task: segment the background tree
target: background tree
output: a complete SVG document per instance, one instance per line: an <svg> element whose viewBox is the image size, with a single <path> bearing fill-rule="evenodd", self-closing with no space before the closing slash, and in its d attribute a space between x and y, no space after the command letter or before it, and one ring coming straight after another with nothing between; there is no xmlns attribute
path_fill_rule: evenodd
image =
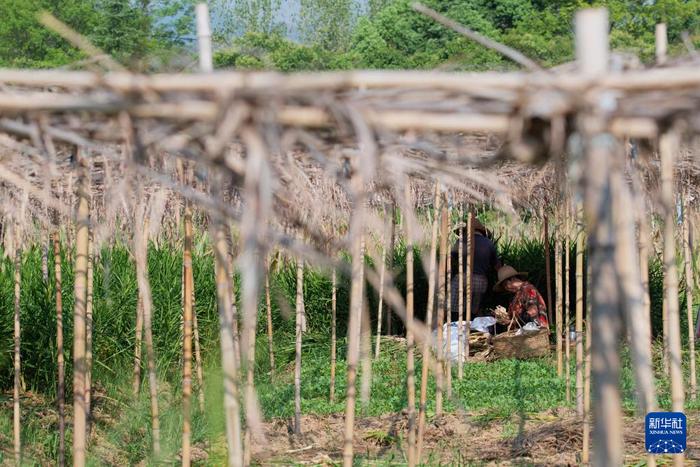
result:
<svg viewBox="0 0 700 467"><path fill-rule="evenodd" d="M218 45L215 60L218 67L291 71L360 68L445 69L468 70L506 69L516 67L497 54L454 33L411 9L412 0L263 0L211 0L212 24ZM125 65L138 71L182 70L191 67L194 50L194 5L199 0L0 0L0 67L31 67L82 66L83 54L37 22L38 11L47 10L104 49ZM653 60L654 24L667 22L671 56L684 51L683 33L687 32L692 44L700 44L700 0L422 0L431 8L485 35L515 48L547 67L573 60L572 22L574 11L588 6L605 6L610 10L612 48L618 51L630 52L648 63Z"/></svg>
<svg viewBox="0 0 700 467"><path fill-rule="evenodd" d="M214 0L212 7L213 26L220 39L230 39L234 36L251 32L269 34L284 32L284 25L278 21L281 4L281 0Z"/></svg>
<svg viewBox="0 0 700 467"><path fill-rule="evenodd" d="M300 0L300 25L303 37L307 42L318 45L329 50L339 50L347 48L349 39L352 33L353 24L357 13L355 6L356 2L352 0Z"/></svg>
<svg viewBox="0 0 700 467"><path fill-rule="evenodd" d="M152 20L147 11L148 2L144 1L139 6L127 0L99 0L96 2L97 20L94 28L90 33L96 45L119 60L125 62L136 61L149 52L149 39Z"/></svg>
<svg viewBox="0 0 700 467"><path fill-rule="evenodd" d="M0 66L11 67L35 67L46 68L64 65L83 57L80 53L57 35L49 31L37 21L37 14L42 10L49 11L78 31L91 31L98 21L98 15L90 1L76 0L31 1L21 0L0 0L0 13L2 17L0 24Z"/></svg>

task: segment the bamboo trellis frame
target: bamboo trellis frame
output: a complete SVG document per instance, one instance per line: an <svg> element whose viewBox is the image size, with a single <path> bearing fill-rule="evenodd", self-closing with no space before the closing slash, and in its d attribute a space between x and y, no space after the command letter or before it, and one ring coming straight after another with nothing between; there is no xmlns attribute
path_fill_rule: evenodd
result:
<svg viewBox="0 0 700 467"><path fill-rule="evenodd" d="M449 73L429 72L356 72L283 74L227 72L146 76L123 72L107 73L23 70L0 70L0 145L6 149L0 157L0 179L4 193L11 189L26 193L35 204L55 209L61 219L71 215L62 203L70 195L47 196L47 181L39 175L49 152L42 140L55 144L59 174L74 174L66 155L78 148L93 159L93 178L102 185L94 196L106 199L109 186L121 183L119 169L128 162L143 190L176 191L216 220L240 224L242 242L238 265L243 273L243 340L250 344L250 330L255 328L256 279L262 272L253 259L274 245L280 245L313 263L343 267L323 252L320 244L353 249L353 272L359 275L359 236L366 226L382 224L367 207L383 196L381 189L402 193L402 182L432 186L435 181L459 194L461 201L495 200L511 194L511 203L505 209L527 205L513 188L499 186L493 173L511 168L514 160L523 164L513 171L530 174L526 165L545 162L564 150L560 142L574 136L583 139L582 156L592 170L583 176L587 225L590 237L593 285L616 284L615 266L599 252L615 244L604 227L612 225L609 206L596 209L597 191L607 190L613 181L590 161L619 157L611 147L617 137L655 138L664 133L664 155L678 151L678 144L669 146L668 122L684 122L686 133L699 133L700 69L687 65L645 70L609 70L606 27L587 33L590 18L605 24L595 13L585 12L577 24L578 45L580 72ZM615 375L600 366L602 356L611 348L610 333L621 325L618 293L604 288L592 295L594 319L591 324L593 379L598 400L609 401L596 406L596 455L601 463L615 464L620 458L619 422L609 422L619 410L619 392L609 385ZM223 348L236 347L237 333L224 332L223 323L236 324L230 301L232 272L225 256L225 232L217 230L217 277ZM311 215L289 201L298 191L306 191L307 201L352 214L350 234L344 239L327 239L316 228L324 216ZM165 167L175 159L188 160L223 176L240 180L212 193L177 181ZM506 139L499 151L474 157L462 155L440 136L463 132L500 134ZM353 286L351 328L349 370L356 371L362 308L362 290ZM240 426L227 416L227 437L232 451L230 465L240 465ZM142 273L140 277L147 347L152 355L150 293ZM297 226L310 239L307 243L289 237L268 220L285 220ZM348 404L344 462L351 463L354 402ZM226 361L228 390L235 391L240 351L232 361ZM255 425L254 394L246 387L247 427ZM96 219L111 217L118 208L97 199ZM695 179L698 165L693 160L681 167L681 176ZM326 203L329 185L343 193L342 202ZM158 451L157 396L154 400L154 451ZM239 416L238 406L228 399L226 415ZM683 398L675 383L674 408L682 408ZM675 329L678 311L671 306L669 329ZM414 333L417 343L429 346L425 332ZM355 394L355 373L349 376L348 396ZM19 203L17 195L6 193L7 207ZM420 427L413 462L421 458ZM430 195L415 199L417 205L431 205ZM238 202L225 202L225 193L237 193ZM127 194L124 204L133 206L136 191ZM421 397L419 428L423 423L425 399ZM155 389L155 368L149 368L152 393ZM148 164L148 159L162 162L158 171ZM76 242L81 244L85 231L78 229ZM312 174L304 181L298 172ZM137 241L134 246L143 252L143 244Z"/></svg>

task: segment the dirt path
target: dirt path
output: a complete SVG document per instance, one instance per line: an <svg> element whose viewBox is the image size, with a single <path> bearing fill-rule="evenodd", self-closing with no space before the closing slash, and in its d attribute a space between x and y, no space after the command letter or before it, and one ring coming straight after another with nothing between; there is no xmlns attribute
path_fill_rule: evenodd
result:
<svg viewBox="0 0 700 467"><path fill-rule="evenodd" d="M516 413L507 419L489 420L486 413L448 414L427 421L423 461L429 465L543 465L552 466L579 465L582 445L581 423L570 409L553 409L542 413L524 416ZM306 415L302 417L302 435L294 437L291 419L276 419L264 423L266 442L254 445L253 460L257 465L337 465L341 459L344 418L342 414L324 416ZM354 442L357 459L373 465L400 465L405 463L407 417L405 412L374 417L361 417L357 420ZM111 444L109 433L116 423L119 406L98 391L96 395L93 416L94 424L91 439L91 454L103 465L128 465L128 458L123 446ZM27 391L23 397L23 410L39 431L55 432L57 416L51 402L39 395ZM626 453L625 465L634 465L645 458L643 422L642 417L626 417L624 421ZM700 412L687 412L689 429L688 438L687 465L700 465ZM217 465L227 457L223 437L211 445L196 445L197 465ZM25 457L40 465L51 465L52 459L45 458L39 440L26 439L24 449ZM11 437L0 432L0 466L12 465ZM11 400L5 396L2 413L11 413ZM72 407L67 405L67 422L71 421Z"/></svg>
<svg viewBox="0 0 700 467"><path fill-rule="evenodd" d="M571 410L556 409L522 419L516 415L505 420L482 421L478 414L455 415L449 414L430 420L426 426L424 462L435 465L476 463L487 465L579 465L582 445L581 425ZM302 418L303 435L294 437L290 420L275 420L265 424L267 441L255 447L253 460L261 465L286 464L336 464L342 457L343 415L318 416L308 415ZM407 421L406 413L362 418L357 421L354 442L357 457L394 464L405 463L405 433ZM645 457L643 419L630 417L624 420L626 453L625 465L633 465ZM689 425L687 465L700 465L700 414L688 414Z"/></svg>

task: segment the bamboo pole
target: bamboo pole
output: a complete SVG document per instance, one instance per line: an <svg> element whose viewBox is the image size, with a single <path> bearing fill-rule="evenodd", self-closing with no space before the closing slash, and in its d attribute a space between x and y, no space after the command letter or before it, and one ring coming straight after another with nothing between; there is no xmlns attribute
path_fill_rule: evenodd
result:
<svg viewBox="0 0 700 467"><path fill-rule="evenodd" d="M268 347L271 377L273 379L275 371L274 348L274 343L271 302L270 289L270 263L269 256L266 260L265 289L266 310L267 322Z"/></svg>
<svg viewBox="0 0 700 467"><path fill-rule="evenodd" d="M663 355L664 371L667 377L671 379L671 368L669 342L669 329L668 306L668 302L664 297L662 308L663 342ZM666 62L668 41L667 32L667 28L665 23L658 23L655 27L655 55L657 65L662 65Z"/></svg>
<svg viewBox="0 0 700 467"><path fill-rule="evenodd" d="M379 358L381 338L382 318L383 305L386 262L387 249L386 242L386 234L383 230L381 238L381 257L379 298L377 316L377 327L375 347L375 359Z"/></svg>
<svg viewBox="0 0 700 467"><path fill-rule="evenodd" d="M19 241L19 235L15 235L14 276L14 330L13 341L14 345L13 356L13 370L14 376L13 399L13 425L14 457L16 466L21 465L22 458L21 433L21 410L20 403L21 381L21 360L20 349L21 338L20 315L21 275L21 253Z"/></svg>
<svg viewBox="0 0 700 467"><path fill-rule="evenodd" d="M295 407L294 432L298 435L302 433L301 422L301 369L302 357L301 353L302 347L302 331L303 311L303 261L297 258L296 277L296 328L295 361L294 384L295 390L294 403Z"/></svg>
<svg viewBox="0 0 700 467"><path fill-rule="evenodd" d="M203 364L201 354L201 348L199 336L199 331L197 315L196 298L193 276L190 280L192 284L192 316L193 332L194 354L195 373L197 380L198 407L201 413L203 413L205 409L205 391L203 379Z"/></svg>
<svg viewBox="0 0 700 467"><path fill-rule="evenodd" d="M203 371L201 356L201 350L195 304L195 296L191 249L192 243L192 215L190 211L189 220L185 214L185 224L189 221L190 237L190 256L189 269L185 267L185 273L190 275L188 280L191 289L190 306L190 315L192 319L192 328L194 340L195 362L195 367L198 386L198 400L200 412L204 412L205 405L204 396ZM207 73L213 71L213 64L211 38L211 31L208 7L206 3L198 3L195 8L199 66L200 72ZM192 176L190 175L187 181L188 184L192 182ZM185 202L185 212L189 205L187 199ZM190 398L191 396L191 373L190 375ZM187 225L185 225L185 233L187 237ZM190 410L185 408L183 403L183 410ZM184 451L183 453L183 463L184 461Z"/></svg>
<svg viewBox="0 0 700 467"><path fill-rule="evenodd" d="M668 302L665 298L665 292L664 297L662 305L662 342L663 370L666 377L670 379L671 375L670 376L671 368L669 346L669 334L668 311ZM666 287L664 281L664 289Z"/></svg>
<svg viewBox="0 0 700 467"><path fill-rule="evenodd" d="M143 328L143 307L141 294L139 292L137 301L135 331L135 341L134 364L133 377L132 393L135 398L139 394L141 382L142 350Z"/></svg>
<svg viewBox="0 0 700 467"><path fill-rule="evenodd" d="M48 286L49 277L49 273L48 258L51 240L49 237L46 242L42 240L42 275L43 283Z"/></svg>
<svg viewBox="0 0 700 467"><path fill-rule="evenodd" d="M394 262L395 242L396 238L397 218L396 202L394 201L392 204L390 212L391 218L391 225L388 242L388 249L386 255L387 268L392 272L395 265ZM393 318L391 306L385 306L385 334L389 335L393 335Z"/></svg>
<svg viewBox="0 0 700 467"><path fill-rule="evenodd" d="M470 329L470 324L472 316L472 284L474 257L475 246L474 237L474 213L469 209L467 221L466 240L467 257L466 268L465 272L466 276L465 281L466 289L465 293L466 297L466 311L465 324L466 328L465 337L465 360L468 361L470 353L469 345Z"/></svg>
<svg viewBox="0 0 700 467"><path fill-rule="evenodd" d="M579 121L585 137L586 150L584 192L584 208L589 234L591 277L591 307L595 316L587 333L591 333L591 366L595 404L593 418L596 422L594 429L594 465L621 465L623 460L622 446L621 399L619 387L620 365L618 342L621 331L620 299L613 255L609 254L615 249L610 201L610 173L614 156L614 141L611 135L605 133L601 116L594 111ZM608 14L606 9L586 9L578 12L575 19L575 32L577 59L582 76L591 79L604 75L609 64Z"/></svg>
<svg viewBox="0 0 700 467"><path fill-rule="evenodd" d="M156 457L160 457L160 432L157 373L152 329L152 298L150 284L148 276L147 249L148 234L142 230L145 206L141 205L137 211L134 233L134 244L137 281L143 309L143 328L146 350L151 408L152 451Z"/></svg>
<svg viewBox="0 0 700 467"><path fill-rule="evenodd" d="M695 400L697 396L696 355L695 348L695 328L693 322L693 287L694 283L692 265L692 258L690 233L689 224L689 206L687 196L684 201L683 211L682 234L682 244L684 252L686 295L686 307L688 326L688 341L690 373L690 398Z"/></svg>
<svg viewBox="0 0 700 467"><path fill-rule="evenodd" d="M336 368L337 346L337 325L336 321L337 317L337 272L335 268L332 269L332 288L331 311L332 314L331 319L331 357L330 380L330 394L329 399L332 404L335 400L335 390Z"/></svg>
<svg viewBox="0 0 700 467"><path fill-rule="evenodd" d="M556 235L555 242L555 298L554 302L556 329L556 349L557 371L558 378L563 376L563 358L562 335L562 308L561 306L563 297L562 264L562 240L560 235Z"/></svg>
<svg viewBox="0 0 700 467"><path fill-rule="evenodd" d="M451 328L452 318L451 299L452 301L451 290L451 253L449 241L447 239L446 244L446 267L445 290L445 310L447 330L446 336L448 353L445 359L445 366L446 380L445 384L448 398L452 398L452 358L451 354L452 344L452 333ZM447 213L448 222L451 226L451 207ZM446 237L449 237L449 228L446 233Z"/></svg>
<svg viewBox="0 0 700 467"><path fill-rule="evenodd" d="M436 258L438 231L438 214L441 208L440 184L436 181L435 188L435 201L434 203L435 215L433 216L430 255L428 260L429 270L429 276L428 297L426 315L426 326L428 330L432 329L433 311L435 299L436 262ZM426 412L427 390L429 365L430 351L430 342L426 339L423 344L422 355L421 382L416 453L416 462L420 463L422 452Z"/></svg>
<svg viewBox="0 0 700 467"><path fill-rule="evenodd" d="M530 82L526 79L529 75L522 72L488 72L457 74L452 72L388 70L367 70L331 72L281 73L232 71L206 75L186 73L142 75L126 72L99 73L90 71L32 70L2 69L0 73L0 83L40 87L64 87L88 89L103 86L124 93L140 92L147 89L157 92L207 92L276 89L280 92L301 91L328 91L349 89L375 89L400 87L470 93L485 90L519 92L527 89ZM673 67L673 73L669 75L668 69L640 70L600 77L601 86L618 90L643 91L658 88L668 90L697 86L700 81L700 73L695 66L688 65ZM585 89L589 82L577 71L556 75L538 75L536 80L544 86L559 85L563 89L575 92Z"/></svg>
<svg viewBox="0 0 700 467"><path fill-rule="evenodd" d="M181 459L183 467L189 466L191 462L191 406L192 384L192 358L193 294L192 253L193 234L192 217L192 208L189 200L185 200L184 213L184 220L183 283L183 365L182 398L183 421ZM186 174L184 182L189 183L190 177Z"/></svg>
<svg viewBox="0 0 700 467"><path fill-rule="evenodd" d="M577 217L576 250L576 312L575 319L576 339L575 343L576 347L576 400L577 414L580 418L584 416L584 381L583 372L584 346L582 333L583 331L583 278L584 270L583 266L584 258L584 243L583 222L581 209L579 206Z"/></svg>
<svg viewBox="0 0 700 467"><path fill-rule="evenodd" d="M414 318L414 253L412 225L408 218L405 217L406 255L406 319L407 365L407 375L408 433L408 467L414 467L416 464L416 431L415 396L415 371L414 352L415 346L412 325ZM406 182L405 187L406 209L412 209L413 203L411 195L410 183Z"/></svg>
<svg viewBox="0 0 700 467"><path fill-rule="evenodd" d="M545 269L547 301L548 320L549 324L553 322L553 317L552 306L553 302L552 298L551 281L551 275L550 252L551 248L549 230L549 218L545 213L543 217L544 231L544 238L545 262Z"/></svg>
<svg viewBox="0 0 700 467"><path fill-rule="evenodd" d="M85 387L86 423L86 431L89 440L91 431L92 419L91 405L92 387L93 343L92 345L93 335L93 293L94 271L94 245L92 228L88 230L88 253L87 276L87 290L86 313L86 374Z"/></svg>
<svg viewBox="0 0 700 467"><path fill-rule="evenodd" d="M217 297L220 328L220 340L224 393L224 404L226 431L226 441L228 452L228 467L241 467L243 463L241 440L240 409L238 398L238 362L236 356L234 318L234 296L232 284L232 274L226 228L222 220L217 218L213 224L214 253ZM220 192L219 187L220 183L218 179L213 184L216 193Z"/></svg>
<svg viewBox="0 0 700 467"><path fill-rule="evenodd" d="M691 221L689 225L690 229L690 234L691 256L693 259L694 285L696 292L700 287L700 266L698 263L700 260L700 245L695 245L699 242L697 241L698 227L698 214L695 210L692 217L688 219ZM700 337L699 333L696 332L696 337Z"/></svg>
<svg viewBox="0 0 700 467"><path fill-rule="evenodd" d="M360 399L363 411L366 412L370 400L372 373L372 363L371 354L372 350L371 339L371 324L370 319L369 308L366 298L363 302L361 326L361 345L360 352L361 364ZM363 265L361 277L361 282L364 288L365 280L365 271L366 265L363 260ZM364 259L366 255L366 243L363 235L362 246L362 255Z"/></svg>
<svg viewBox="0 0 700 467"><path fill-rule="evenodd" d="M676 263L674 224L675 220L674 211L675 207L674 198L675 185L674 180L674 163L679 143L679 135L673 131L661 136L659 144L661 163L661 197L664 213L664 262L665 296L668 324L668 344L671 384L672 411L682 412L684 407L684 400L683 377L681 363L681 350L678 274ZM684 455L675 455L674 460L674 465L682 465Z"/></svg>
<svg viewBox="0 0 700 467"><path fill-rule="evenodd" d="M245 354L247 358L245 367L246 371L246 410L251 411L254 407L257 411L257 401L254 386L254 376L256 349L257 307L251 307L248 315L248 322L244 327L244 331L247 331L247 351ZM247 417L244 434L244 465L248 466L251 465L253 428L252 423L254 418L248 411L245 416ZM299 336L298 348L296 348L298 363L299 378L301 369L301 337ZM302 271L302 313L304 321L304 326L301 332L305 331L305 317L303 305L303 268ZM300 403L300 386L299 388L299 405ZM297 404L295 399L295 409L297 409ZM296 370L295 371L295 384L296 382ZM300 414L300 404L298 408Z"/></svg>
<svg viewBox="0 0 700 467"><path fill-rule="evenodd" d="M235 247L234 243L233 226L229 230L230 248L226 258L228 262L227 268L226 268L230 275L231 301L230 300L231 310L231 323L235 364L235 368L241 368L241 356L239 322L239 315L237 303L236 280L236 274L233 260Z"/></svg>
<svg viewBox="0 0 700 467"><path fill-rule="evenodd" d="M589 286L587 289L585 335L585 350L584 367L585 365L583 388L583 422L582 445L582 465L588 465L590 461L590 425L591 409L590 405L591 393L591 324L593 317L591 302L591 294ZM586 283L591 285L591 269L589 264L586 270L587 278Z"/></svg>
<svg viewBox="0 0 700 467"><path fill-rule="evenodd" d="M615 259L622 298L622 308L627 326L627 334L637 389L640 412L645 414L656 410L656 395L652 362L651 341L649 316L646 312L644 301L644 287L639 265L638 251L635 233L635 214L630 208L634 203L629 185L623 171L622 158L616 157L613 161L613 168L611 176L611 195L613 202L613 211L615 239L616 244ZM649 466L655 466L655 457L649 453L646 460Z"/></svg>
<svg viewBox="0 0 700 467"><path fill-rule="evenodd" d="M437 276L437 346L436 358L437 360L436 373L436 385L435 412L437 416L442 415L443 405L444 368L445 362L444 339L445 303L445 284L447 257L447 246L448 224L446 200L443 194L441 201L442 205L440 211L440 252Z"/></svg>
<svg viewBox="0 0 700 467"><path fill-rule="evenodd" d="M667 56L668 41L667 32L667 28L665 23L660 23L655 25L655 49L656 61L657 65L662 65L666 62Z"/></svg>
<svg viewBox="0 0 700 467"><path fill-rule="evenodd" d="M464 251L464 228L462 225L464 218L464 212L463 205L460 205L459 212L459 220L460 226L458 232L458 318L458 378L461 382L463 378L463 348L465 337L465 332L463 320L464 316L464 261L463 257ZM467 322L467 327L470 325Z"/></svg>
<svg viewBox="0 0 700 467"><path fill-rule="evenodd" d="M53 241L54 267L55 280L56 322L57 369L58 373L57 390L58 419L59 429L59 442L58 463L59 467L65 466L65 374L64 353L63 330L62 282L62 261L60 249L60 240L58 228L52 233Z"/></svg>
<svg viewBox="0 0 700 467"><path fill-rule="evenodd" d="M351 220L351 232L353 240L351 252L352 256L350 310L348 329L347 374L346 402L344 436L343 461L344 467L353 467L353 444L356 392L356 385L357 365L359 360L361 323L362 315L363 295L362 272L363 267L362 246L362 226L363 222L361 208L354 214L360 218Z"/></svg>
<svg viewBox="0 0 700 467"><path fill-rule="evenodd" d="M649 283L649 265L650 235L648 221L646 217L645 194L639 174L639 168L638 164L632 174L633 187L636 201L635 206L635 214L638 227L638 235L637 242L639 253L639 266L641 274L642 286L642 292L643 312L646 317L645 321L647 322L648 326L647 332L651 343L652 336L651 321L651 305Z"/></svg>
<svg viewBox="0 0 700 467"><path fill-rule="evenodd" d="M565 285L564 302L564 307L565 349L565 370L566 392L566 401L571 403L571 360L570 325L570 293L572 281L570 279L570 241L569 218L568 208L565 217L564 248L564 276L563 285Z"/></svg>
<svg viewBox="0 0 700 467"><path fill-rule="evenodd" d="M87 417L86 396L86 328L88 249L89 238L88 232L90 211L89 200L89 182L85 157L80 149L78 155L78 179L77 194L78 198L75 222L76 226L76 235L74 281L74 314L73 321L74 329L73 352L73 385L74 407L73 440L73 460L74 466L81 467L85 465L86 459L86 421Z"/></svg>

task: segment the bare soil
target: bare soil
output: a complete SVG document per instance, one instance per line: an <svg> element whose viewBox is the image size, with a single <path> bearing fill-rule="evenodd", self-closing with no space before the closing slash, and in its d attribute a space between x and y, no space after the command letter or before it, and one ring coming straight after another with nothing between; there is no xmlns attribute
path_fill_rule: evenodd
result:
<svg viewBox="0 0 700 467"><path fill-rule="evenodd" d="M429 465L529 465L556 466L579 465L582 446L582 425L571 409L553 409L539 414L515 414L507 419L488 420L484 413L447 414L427 420L422 460ZM302 418L302 435L293 435L293 419L274 419L263 424L265 440L254 441L252 461L258 465L337 465L342 459L344 417L341 413L323 416L306 414ZM374 465L400 465L405 463L407 416L406 411L396 414L357 418L355 424L354 446L356 458ZM117 403L98 390L95 396L91 450L102 465L128 465L127 454L108 440L107 431L115 422L113 414L119 411ZM629 416L623 420L626 453L625 465L635 465L645 459L643 417ZM23 412L38 420L42 430L56 430L57 415L51 404L43 396L27 391L22 398ZM688 447L686 465L700 465L700 412L688 413ZM225 458L225 447L221 441L212 446L194 445L195 464L206 465L213 454L215 458ZM54 460L44 458L42 451L29 440L25 440L24 455L39 465L51 465ZM0 465L12 465L12 440L0 433L0 450L4 452L5 462ZM4 398L3 413L11 413L11 400ZM66 404L67 425L72 421L72 404Z"/></svg>
<svg viewBox="0 0 700 467"><path fill-rule="evenodd" d="M423 461L432 465L539 465L556 466L579 465L582 446L582 424L573 411L566 409L555 409L547 412L522 418L517 415L505 420L484 421L478 414L446 414L427 421L426 426ZM340 414L324 416L307 415L302 417L302 435L293 435L293 420L278 419L265 423L266 439L254 445L253 460L260 465L287 465L291 464L332 465L342 460L344 417ZM354 438L355 454L360 458L393 465L405 463L407 413L357 418ZM625 465L634 465L645 459L643 421L642 417L626 417L624 421ZM688 414L689 433L686 465L700 465L700 414Z"/></svg>

